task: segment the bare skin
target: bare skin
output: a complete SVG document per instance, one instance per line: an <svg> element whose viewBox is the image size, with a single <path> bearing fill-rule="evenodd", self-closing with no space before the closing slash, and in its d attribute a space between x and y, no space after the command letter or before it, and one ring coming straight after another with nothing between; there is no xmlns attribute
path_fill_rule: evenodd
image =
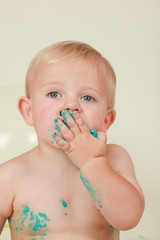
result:
<svg viewBox="0 0 160 240"><path fill-rule="evenodd" d="M12 240L20 240L25 239L30 240L34 239L38 240L42 239L49 240L69 240L73 239L96 240L98 239L103 240L119 240L119 231L113 228L111 224L107 222L100 212L95 206L92 199L81 181L79 172L76 167L71 164L67 158L67 157L63 159L68 163L56 169L54 164L52 170L49 164L43 161L39 156L39 149L35 148L21 156L9 161L1 166L1 173L3 170L8 177L5 185L1 186L4 192L9 188L8 196L5 203L2 204L8 208L8 216L1 217L1 228L7 217L9 218ZM44 220L44 223L41 223L42 227L36 227L36 219L33 217L37 215L39 220ZM109 149L116 147L108 144ZM43 213L44 215L38 215L38 213Z"/></svg>
<svg viewBox="0 0 160 240"><path fill-rule="evenodd" d="M94 72L89 70L81 60L75 67L75 61L45 65L38 68L35 74L30 91L30 98L25 97L21 97L18 104L19 109L26 123L35 127L38 138L38 146L32 150L20 156L5 163L0 166L0 232L7 218L9 219L12 240L113 240L119 240L119 230L125 230L130 229L137 225L142 215L144 208L144 199L142 191L136 179L132 161L127 151L118 145L106 144L106 137L105 133L114 121L115 117L115 110L107 108L107 99L106 92L108 91L106 80ZM61 116L56 114L61 110L67 110L74 113L74 118L66 114L68 128L63 122ZM90 129L98 129L98 139L91 135ZM61 118L55 122L54 121L57 117Z"/></svg>

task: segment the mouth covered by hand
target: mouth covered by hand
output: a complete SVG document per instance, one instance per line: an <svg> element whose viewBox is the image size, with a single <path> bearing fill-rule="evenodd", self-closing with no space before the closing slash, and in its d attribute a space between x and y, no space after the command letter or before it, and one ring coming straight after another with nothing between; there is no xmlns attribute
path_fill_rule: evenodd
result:
<svg viewBox="0 0 160 240"><path fill-rule="evenodd" d="M63 110L65 111L61 111L59 112L60 116L64 117L62 119L62 120L65 125L69 128L68 124L67 123L66 112L67 114L67 111L74 120L74 116L73 115L75 114L75 110L73 114L73 112L68 110ZM90 133L95 137L98 138L98 131L95 129L90 129ZM53 121L56 123L57 122L59 118L57 118ZM53 135L55 136L54 132ZM59 127L58 130L60 130Z"/></svg>
<svg viewBox="0 0 160 240"><path fill-rule="evenodd" d="M94 158L98 158L106 155L106 134L102 132L99 132L95 129L89 129L87 125L83 120L79 113L76 111L70 112L72 111L65 110L60 112L59 117L54 120L55 124L55 130L52 135L55 141L56 142L52 142L57 145L74 164L77 168L79 168L85 164L87 162Z"/></svg>

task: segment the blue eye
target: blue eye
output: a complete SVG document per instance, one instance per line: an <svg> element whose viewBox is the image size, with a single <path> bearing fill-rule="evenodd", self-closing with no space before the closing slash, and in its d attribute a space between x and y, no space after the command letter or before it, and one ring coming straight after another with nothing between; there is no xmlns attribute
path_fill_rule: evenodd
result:
<svg viewBox="0 0 160 240"><path fill-rule="evenodd" d="M83 97L84 100L89 102L94 101L94 98L90 96L87 96L87 95Z"/></svg>
<svg viewBox="0 0 160 240"><path fill-rule="evenodd" d="M51 98L57 98L60 94L57 92L50 92L49 95Z"/></svg>

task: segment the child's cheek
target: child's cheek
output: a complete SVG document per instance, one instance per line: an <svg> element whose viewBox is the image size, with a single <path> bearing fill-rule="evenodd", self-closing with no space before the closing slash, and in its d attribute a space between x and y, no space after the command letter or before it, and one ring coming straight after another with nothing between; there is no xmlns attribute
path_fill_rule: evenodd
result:
<svg viewBox="0 0 160 240"><path fill-rule="evenodd" d="M37 133L45 135L47 132L49 127L50 128L53 124L54 120L57 116L57 111L53 111L53 109L47 108L42 108L40 109L34 113L33 117L35 129L36 129Z"/></svg>
<svg viewBox="0 0 160 240"><path fill-rule="evenodd" d="M102 131L104 122L104 116L100 113L102 112L95 111L93 112L90 113L90 111L86 116L86 122L89 128L92 129L97 129L98 131Z"/></svg>

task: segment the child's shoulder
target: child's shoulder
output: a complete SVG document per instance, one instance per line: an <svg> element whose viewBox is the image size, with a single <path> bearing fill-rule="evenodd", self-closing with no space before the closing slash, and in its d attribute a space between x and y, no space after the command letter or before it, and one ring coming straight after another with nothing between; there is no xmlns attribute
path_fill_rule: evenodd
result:
<svg viewBox="0 0 160 240"><path fill-rule="evenodd" d="M129 154L125 148L117 144L107 144L107 152L112 156L122 156L120 155L126 156L124 155L129 156Z"/></svg>
<svg viewBox="0 0 160 240"><path fill-rule="evenodd" d="M119 145L115 144L108 144L107 147L107 158L110 164L115 171L119 173L128 173L134 176L135 178L135 173L133 163L130 155L126 149Z"/></svg>
<svg viewBox="0 0 160 240"><path fill-rule="evenodd" d="M1 164L0 165L0 181L10 182L26 172L30 161L29 160L31 155L32 150L25 153L7 161Z"/></svg>
<svg viewBox="0 0 160 240"><path fill-rule="evenodd" d="M133 163L129 153L122 147L120 145L112 144L108 144L107 147L107 159L114 170L116 172L123 177L129 182L133 185L134 185L141 195L144 201L144 199L143 193L136 179L136 177Z"/></svg>
<svg viewBox="0 0 160 240"><path fill-rule="evenodd" d="M0 202L0 224L1 226L1 221L4 222L6 218L10 216L11 215L13 206L12 205L16 195L18 182L19 184L23 178L23 177L27 176L27 172L28 172L27 168L27 163L26 159L30 154L29 152L12 159L11 159L0 165L0 195L1 193Z"/></svg>

